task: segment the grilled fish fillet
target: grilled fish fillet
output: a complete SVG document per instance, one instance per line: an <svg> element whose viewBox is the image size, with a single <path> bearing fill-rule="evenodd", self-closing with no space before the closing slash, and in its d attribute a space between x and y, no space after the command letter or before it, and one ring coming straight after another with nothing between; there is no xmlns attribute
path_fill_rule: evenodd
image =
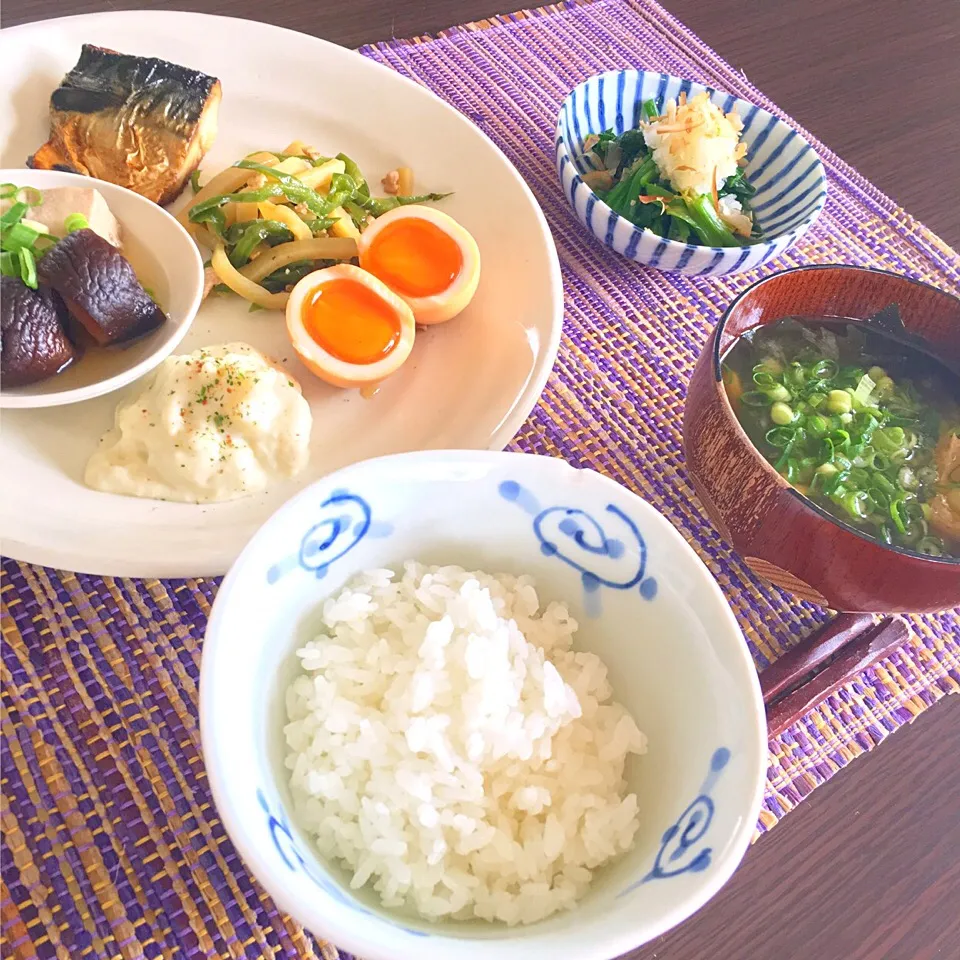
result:
<svg viewBox="0 0 960 960"><path fill-rule="evenodd" d="M69 170L124 186L162 205L175 199L216 138L221 86L218 79L160 59L127 55L84 43L79 60L50 97L51 131L49 140L26 162L33 168Z"/></svg>

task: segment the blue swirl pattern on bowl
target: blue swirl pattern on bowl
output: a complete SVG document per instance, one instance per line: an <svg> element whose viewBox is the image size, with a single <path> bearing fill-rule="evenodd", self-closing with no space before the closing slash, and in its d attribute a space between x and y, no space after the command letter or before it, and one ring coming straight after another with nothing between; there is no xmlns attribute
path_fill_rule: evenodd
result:
<svg viewBox="0 0 960 960"><path fill-rule="evenodd" d="M710 794L720 774L730 761L731 751L725 747L719 747L712 754L710 768L696 797L673 824L665 831L652 869L643 877L624 888L617 896L623 897L641 885L652 880L669 878L689 872L702 872L711 866L713 849L701 843L713 820L716 809L715 803Z"/></svg>
<svg viewBox="0 0 960 960"><path fill-rule="evenodd" d="M597 617L602 613L598 589L603 586L625 591L639 585L639 593L646 600L654 600L659 585L654 577L646 576L647 552L646 542L634 521L614 504L605 505L604 519L612 518L616 528L627 534L626 542L618 536L609 535L605 526L590 513L581 509L558 505L543 508L534 493L516 481L508 480L499 484L498 491L502 498L519 506L533 518L532 530L540 544L540 550L545 556L556 557L579 572L585 595L585 606L588 616Z"/></svg>
<svg viewBox="0 0 960 960"><path fill-rule="evenodd" d="M819 156L806 140L788 124L764 110L734 96L691 81L660 73L627 70L602 73L581 83L565 98L559 113L556 134L556 162L563 192L579 220L605 245L634 261L663 270L692 275L723 275L751 269L783 253L817 220L826 202L827 181ZM641 105L646 98L661 102L684 93L689 97L706 90L725 113L735 108L744 122L743 140L748 146L748 175L757 190L753 205L756 217L764 233L764 241L745 247L722 248L703 246L665 239L638 227L608 208L580 176L591 168L582 154L585 137L612 128L616 134L639 125Z"/></svg>
<svg viewBox="0 0 960 960"><path fill-rule="evenodd" d="M346 490L337 489L319 505L316 520L303 535L296 553L287 556L269 567L266 573L267 583L274 584L285 574L299 566L321 580L326 574L330 565L350 551L367 535L378 537L388 536L393 528L388 524L373 521L370 506L364 499Z"/></svg>

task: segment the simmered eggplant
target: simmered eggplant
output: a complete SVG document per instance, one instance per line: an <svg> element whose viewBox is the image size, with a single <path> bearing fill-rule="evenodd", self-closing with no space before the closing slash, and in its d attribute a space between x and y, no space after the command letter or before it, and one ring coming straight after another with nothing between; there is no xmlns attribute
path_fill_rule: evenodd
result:
<svg viewBox="0 0 960 960"><path fill-rule="evenodd" d="M5 387L23 386L46 379L58 373L73 361L79 354L65 332L66 311L57 294L49 288L42 286L35 290L28 287L18 278L3 276L0 280L0 378Z"/></svg>
<svg viewBox="0 0 960 960"><path fill-rule="evenodd" d="M70 234L49 250L37 264L39 281L52 287L62 298L71 316L82 325L97 344L106 345L127 341L143 336L160 326L167 318L143 288L129 262L109 243L90 229L83 229Z"/></svg>
<svg viewBox="0 0 960 960"><path fill-rule="evenodd" d="M79 60L50 97L50 139L26 162L34 168L68 170L122 185L162 205L175 199L216 138L221 88L217 78L159 59L128 55L84 43Z"/></svg>

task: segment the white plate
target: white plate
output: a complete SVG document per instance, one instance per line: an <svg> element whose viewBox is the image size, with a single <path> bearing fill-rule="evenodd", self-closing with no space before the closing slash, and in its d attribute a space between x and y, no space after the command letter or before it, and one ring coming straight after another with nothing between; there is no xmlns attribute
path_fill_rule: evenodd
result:
<svg viewBox="0 0 960 960"><path fill-rule="evenodd" d="M351 154L374 185L385 172L405 163L414 169L418 189L455 192L441 206L476 236L483 261L479 292L468 310L450 323L419 333L411 360L370 400L326 386L303 369L288 346L280 313L248 313L241 301L220 296L204 305L180 348L185 352L213 343L242 339L282 361L301 382L315 414L310 465L302 475L259 496L213 506L195 506L114 496L91 491L82 485L83 468L101 433L111 425L114 405L127 391L61 409L4 411L0 443L0 529L4 553L18 559L92 573L133 576L187 576L222 574L254 531L283 501L316 478L355 461L395 452L439 448L500 449L511 439L538 399L556 355L562 323L562 290L556 250L542 213L521 177L497 148L466 119L419 86L350 51L309 36L250 21L188 13L137 11L78 16L7 29L0 34L0 165L19 166L47 137L48 98L87 41L132 54L161 57L220 77L223 87L219 138L201 167L213 173L254 149L280 149L296 137L326 152Z"/></svg>

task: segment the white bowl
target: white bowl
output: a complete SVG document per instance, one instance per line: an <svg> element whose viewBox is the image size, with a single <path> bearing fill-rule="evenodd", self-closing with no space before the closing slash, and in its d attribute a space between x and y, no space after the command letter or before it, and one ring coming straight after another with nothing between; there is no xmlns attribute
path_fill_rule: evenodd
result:
<svg viewBox="0 0 960 960"><path fill-rule="evenodd" d="M356 464L319 481L287 503L255 535L226 576L212 609L203 650L200 707L204 761L220 817L245 862L278 904L309 929L367 960L526 960L566 956L584 960L608 960L663 933L702 906L733 873L755 830L765 775L766 728L757 675L739 628L716 583L684 539L651 506L607 478L548 458L506 453L428 452L400 455ZM322 860L293 819L284 760L284 691L298 669L295 649L313 636L321 601L358 571L411 559L534 576L542 598L565 600L580 623L578 646L599 653L610 669L615 697L627 706L649 738L649 752L628 767L628 779L640 802L641 824L633 850L598 874L578 908L525 928L481 923L430 923L384 909L370 889L351 892L343 870Z"/></svg>
<svg viewBox="0 0 960 960"><path fill-rule="evenodd" d="M188 330L201 304L203 285L203 263L195 243L174 217L152 202L125 188L92 178L64 172L26 169L0 169L0 181L44 190L59 187L92 187L100 191L123 230L123 253L132 263L141 282L152 290L168 318L160 328L125 348L90 349L62 373L37 383L0 390L0 408L41 408L76 403L115 391L147 373L173 352Z"/></svg>
<svg viewBox="0 0 960 960"><path fill-rule="evenodd" d="M556 162L563 192L578 219L605 245L632 260L657 269L691 275L726 275L752 269L783 253L816 222L826 202L827 180L818 154L800 134L781 119L742 99L689 80L650 71L611 71L591 77L572 90L561 106L556 129ZM592 168L582 154L585 137L612 128L616 134L638 126L643 100L653 99L660 103L684 93L689 97L704 91L726 112L736 109L744 123L742 139L748 147L746 171L757 192L751 203L765 239L745 247L710 247L666 239L638 227L609 208L582 179L581 174Z"/></svg>

